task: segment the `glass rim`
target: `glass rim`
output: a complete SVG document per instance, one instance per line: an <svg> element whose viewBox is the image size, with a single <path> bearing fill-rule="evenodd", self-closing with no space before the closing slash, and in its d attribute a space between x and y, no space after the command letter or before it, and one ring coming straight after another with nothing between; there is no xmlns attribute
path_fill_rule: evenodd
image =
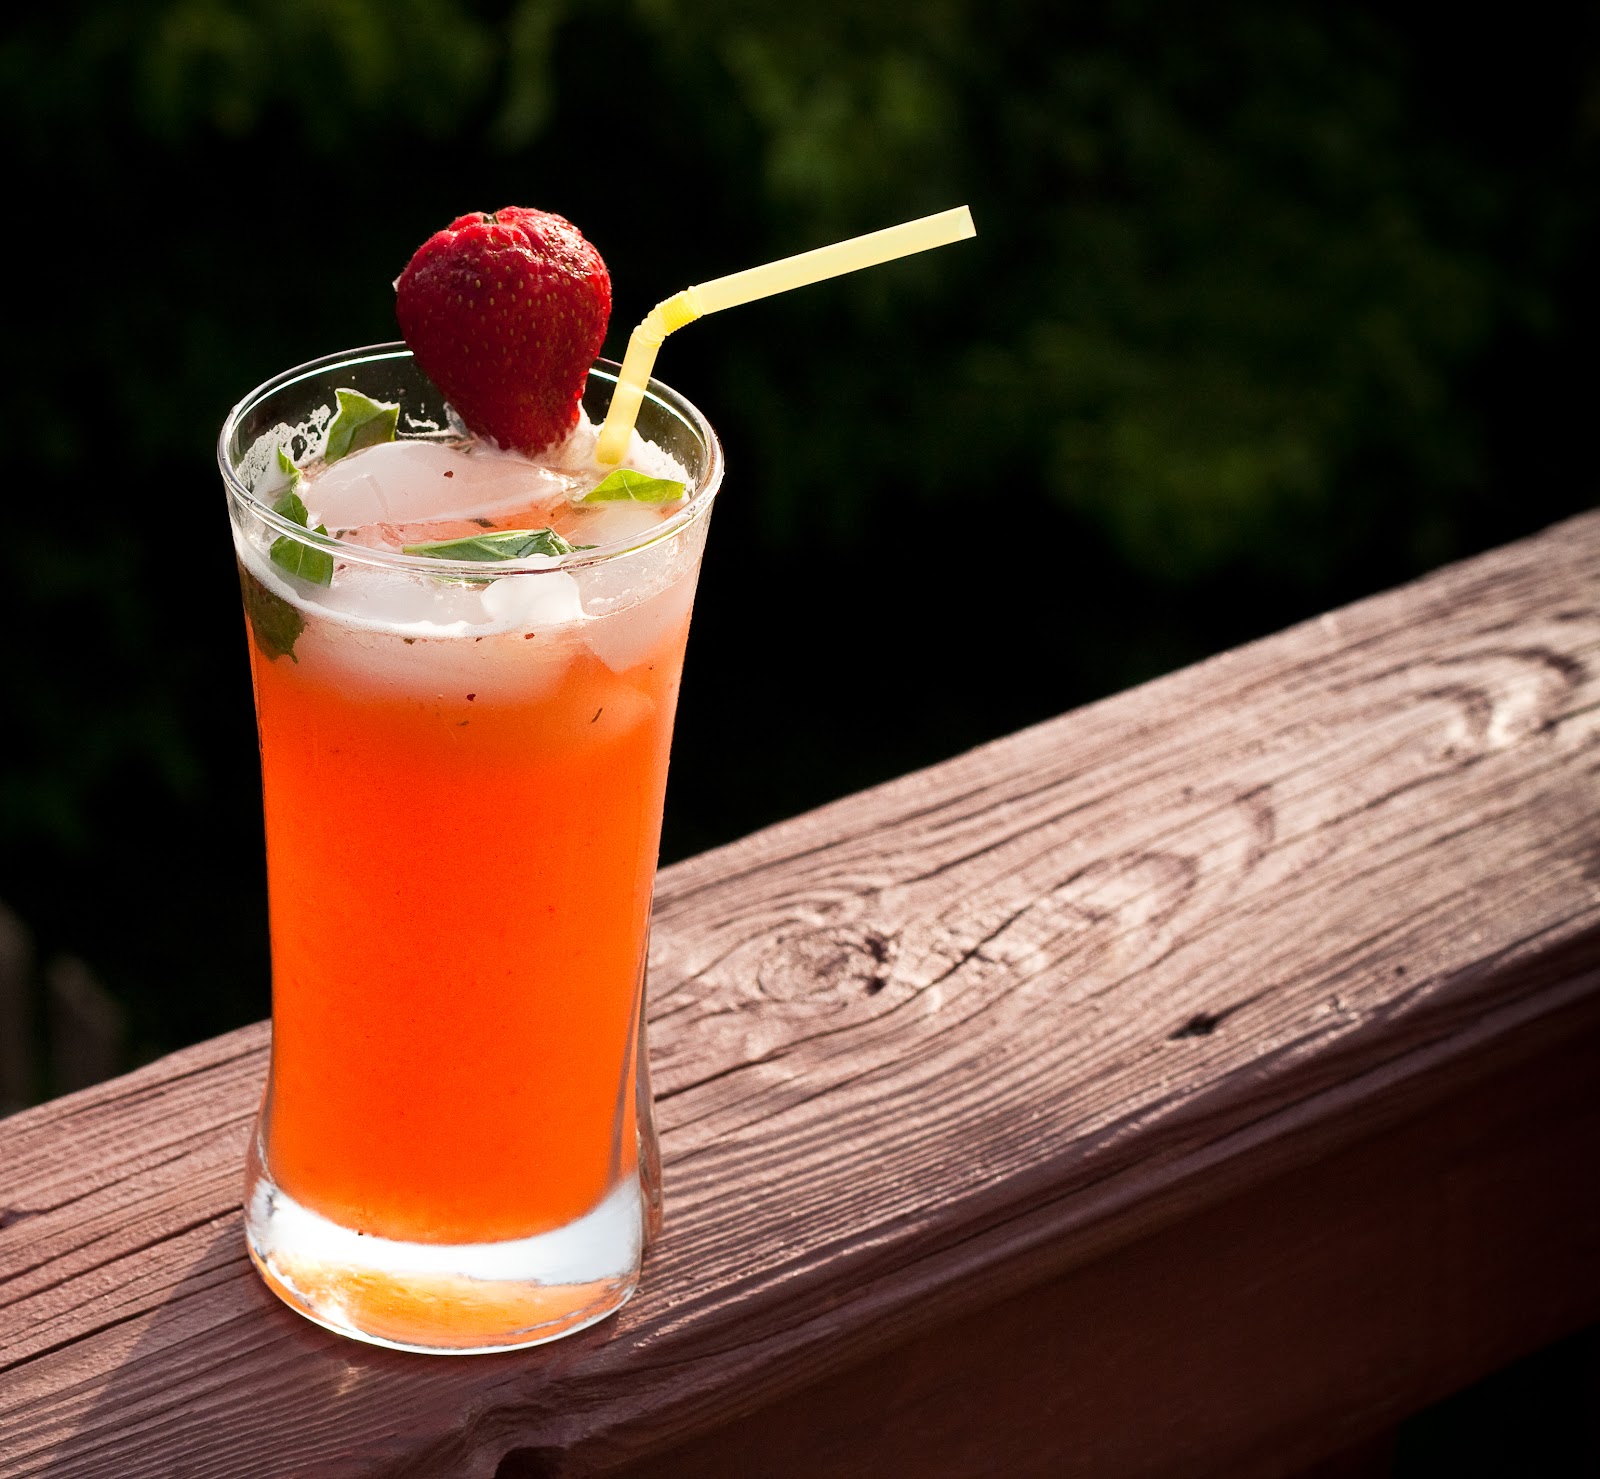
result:
<svg viewBox="0 0 1600 1479"><path fill-rule="evenodd" d="M271 394L343 366L414 359L411 349L399 340L329 354L285 370L254 387L236 402L225 417L217 444L217 459L226 489L269 529L309 546L326 550L342 561L459 579L494 577L575 569L611 562L674 537L708 513L723 480L724 458L720 442L705 415L685 396L652 377L644 397L687 425L706 448L706 462L680 509L639 535L595 548L578 550L560 556L532 556L491 563L412 554L352 544L293 522L260 499L244 484L229 456L229 444L246 414ZM617 362L598 357L588 369L588 377L615 384L621 369Z"/></svg>

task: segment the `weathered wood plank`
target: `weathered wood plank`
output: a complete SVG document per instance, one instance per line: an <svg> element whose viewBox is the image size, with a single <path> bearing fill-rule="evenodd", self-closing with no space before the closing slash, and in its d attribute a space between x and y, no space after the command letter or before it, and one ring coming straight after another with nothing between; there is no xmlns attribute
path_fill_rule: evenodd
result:
<svg viewBox="0 0 1600 1479"><path fill-rule="evenodd" d="M264 1070L264 1030L253 1027L0 1125L0 1475L496 1474L601 1472L709 1438L764 1410L781 1433L805 1391L836 1394L880 1353L924 1345L950 1355L987 1317L1015 1323L1102 1266L1151 1267L1152 1288L1170 1288L1185 1229L1225 1228L1287 1177L1314 1201L1373 1143L1419 1144L1492 1076L1539 1069L1574 1023L1593 1025L1600 937L1600 514L1591 516L665 870L657 893L651 1016L666 1165L668 1228L639 1297L616 1320L545 1350L451 1363L370 1350L328 1335L278 1307L248 1269L234 1208L240 1148ZM1196 1429L1184 1450L1094 1472L1179 1472L1216 1438ZM1358 1422L1330 1434L1327 1452L1360 1436Z"/></svg>
<svg viewBox="0 0 1600 1479"><path fill-rule="evenodd" d="M825 1473L834 1479L890 1473L1033 1476L1152 1474L1309 1479L1316 1459L1379 1434L1447 1393L1600 1315L1593 1260L1600 1243L1600 1202L1582 1169L1600 1146L1600 1010L1543 1019L1518 1067L1485 1080L1468 1074L1463 1091L1395 1123L1396 1107L1364 1094L1344 1118L1368 1129L1365 1137L1322 1156L1311 1153L1279 1175L1090 1261L873 1354L869 1360L704 1435L682 1448L615 1471L629 1479L788 1479ZM550 1468L519 1452L498 1479L531 1479ZM1377 1462L1348 1473L1388 1474Z"/></svg>

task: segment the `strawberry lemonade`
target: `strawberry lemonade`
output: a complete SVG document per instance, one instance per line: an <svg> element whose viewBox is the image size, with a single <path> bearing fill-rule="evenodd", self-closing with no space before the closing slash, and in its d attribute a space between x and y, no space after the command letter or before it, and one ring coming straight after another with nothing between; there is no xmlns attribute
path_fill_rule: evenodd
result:
<svg viewBox="0 0 1600 1479"><path fill-rule="evenodd" d="M593 359L610 305L603 265L567 222L531 211L464 217L420 252L400 284L400 318L417 351L390 345L304 366L260 387L231 414L220 445L247 619L262 761L273 973L273 1053L246 1189L248 1244L270 1288L310 1318L357 1337L420 1351L482 1351L549 1339L606 1315L630 1294L660 1206L643 1032L643 976L671 732L698 565L722 463L714 433L688 402L654 384L620 467L600 466L593 451L615 372ZM543 362L525 362L530 326L529 315ZM452 333L471 344L458 363Z"/></svg>
<svg viewBox="0 0 1600 1479"><path fill-rule="evenodd" d="M249 631L262 763L273 965L273 1054L245 1187L249 1250L270 1288L308 1317L355 1337L423 1352L491 1351L553 1338L603 1317L629 1296L659 1217L659 1181L644 1036L643 976L669 746L694 587L722 464L716 436L692 405L648 377L664 337L704 315L973 236L963 206L694 285L660 303L633 329L621 367L596 362L612 308L610 278L598 253L563 217L519 207L461 216L421 246L396 282L396 314L407 342L316 362L269 381L233 409L219 442Z"/></svg>
<svg viewBox="0 0 1600 1479"><path fill-rule="evenodd" d="M247 618L261 748L273 962L273 1059L247 1195L251 1250L271 1286L296 1307L337 1329L409 1348L479 1350L543 1339L598 1318L628 1295L657 1202L642 1023L643 971L671 731L697 569L721 468L716 439L692 407L659 386L624 473L604 477L588 462L595 432L587 417L553 454L534 462L459 432L405 350L383 349L293 373L252 396L231 421L223 446ZM367 404L397 406L397 438L326 461L361 386ZM610 393L603 367L591 376L597 404Z"/></svg>

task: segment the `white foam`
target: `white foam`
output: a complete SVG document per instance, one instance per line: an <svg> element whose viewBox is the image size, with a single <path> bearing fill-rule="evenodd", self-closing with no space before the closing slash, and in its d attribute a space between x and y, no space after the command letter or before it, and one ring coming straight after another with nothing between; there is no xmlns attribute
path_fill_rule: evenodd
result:
<svg viewBox="0 0 1600 1479"><path fill-rule="evenodd" d="M238 473L241 480L259 500L270 503L275 495L287 486L288 479L277 464L277 452L282 449L296 463L306 461L323 443L326 426L332 415L331 406L318 407L304 422L296 426L280 423L257 437L239 460Z"/></svg>

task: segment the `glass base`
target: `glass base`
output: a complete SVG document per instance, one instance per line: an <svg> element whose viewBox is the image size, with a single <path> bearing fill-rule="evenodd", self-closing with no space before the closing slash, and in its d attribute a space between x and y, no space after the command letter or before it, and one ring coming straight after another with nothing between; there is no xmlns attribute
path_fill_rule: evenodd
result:
<svg viewBox="0 0 1600 1479"><path fill-rule="evenodd" d="M339 1225L298 1203L273 1182L258 1153L252 1156L244 1209L249 1253L268 1286L293 1309L332 1331L380 1346L431 1354L473 1354L507 1350L557 1339L600 1320L620 1307L636 1288L649 1207L637 1179L630 1176L589 1213L566 1226L523 1239L475 1244L410 1243L366 1235Z"/></svg>

